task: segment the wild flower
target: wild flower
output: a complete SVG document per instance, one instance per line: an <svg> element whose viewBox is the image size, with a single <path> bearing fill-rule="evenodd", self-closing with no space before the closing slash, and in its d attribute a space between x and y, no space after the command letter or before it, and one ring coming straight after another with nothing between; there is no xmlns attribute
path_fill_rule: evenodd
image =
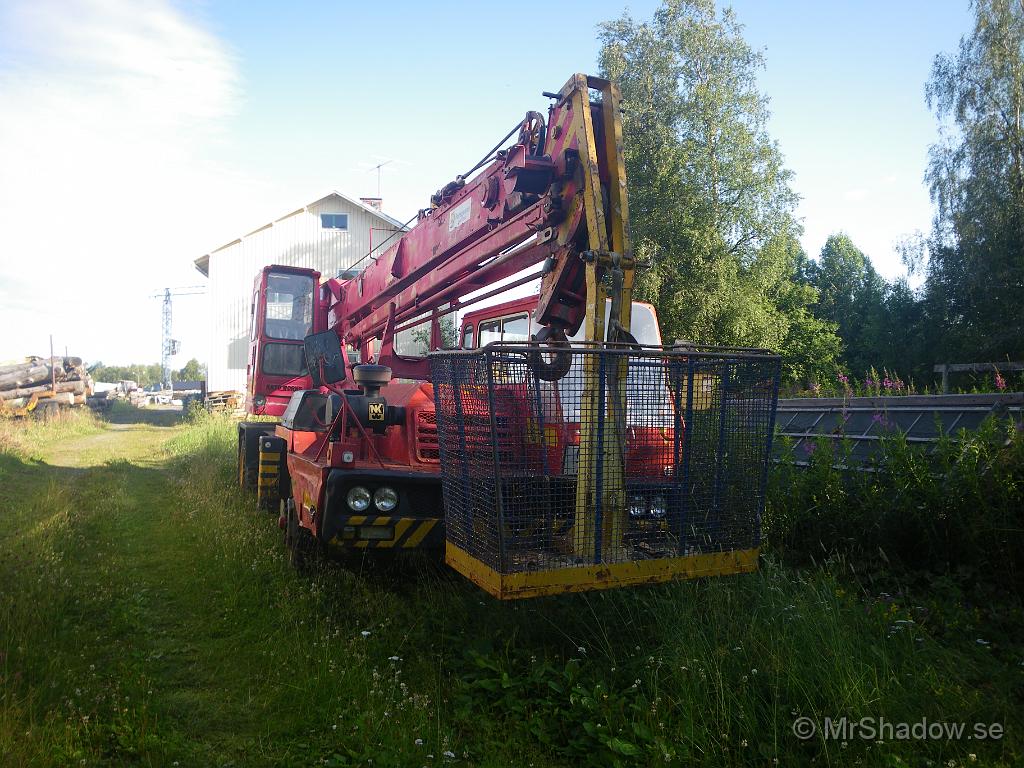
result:
<svg viewBox="0 0 1024 768"><path fill-rule="evenodd" d="M885 377L883 381L883 387L890 390L894 388L894 383L889 377Z"/></svg>
<svg viewBox="0 0 1024 768"><path fill-rule="evenodd" d="M1001 391L1005 389L1007 385L1005 380L997 370L995 376L995 387Z"/></svg>
<svg viewBox="0 0 1024 768"><path fill-rule="evenodd" d="M849 377L844 374L839 374L838 379L844 386L849 386Z"/></svg>

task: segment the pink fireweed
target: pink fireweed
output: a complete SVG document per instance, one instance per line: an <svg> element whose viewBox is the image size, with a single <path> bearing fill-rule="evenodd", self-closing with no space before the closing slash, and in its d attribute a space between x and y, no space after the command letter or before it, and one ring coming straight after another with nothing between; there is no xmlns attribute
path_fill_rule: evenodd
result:
<svg viewBox="0 0 1024 768"><path fill-rule="evenodd" d="M1007 385L1004 379L998 371L995 374L995 385L997 389L1001 391L1005 389Z"/></svg>

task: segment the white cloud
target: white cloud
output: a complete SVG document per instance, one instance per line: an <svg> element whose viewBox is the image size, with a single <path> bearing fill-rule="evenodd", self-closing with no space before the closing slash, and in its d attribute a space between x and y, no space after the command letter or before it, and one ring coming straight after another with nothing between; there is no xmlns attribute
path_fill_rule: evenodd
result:
<svg viewBox="0 0 1024 768"><path fill-rule="evenodd" d="M218 39L165 1L149 0L138 2L29 0L0 9L0 219L0 305L5 331L0 338L0 358L45 353L46 334L53 332L60 346L91 359L154 360L159 346L158 303L145 298L157 286L201 279L184 268L197 241L214 235L198 222L233 180L209 159L240 99L239 79L232 55Z"/></svg>

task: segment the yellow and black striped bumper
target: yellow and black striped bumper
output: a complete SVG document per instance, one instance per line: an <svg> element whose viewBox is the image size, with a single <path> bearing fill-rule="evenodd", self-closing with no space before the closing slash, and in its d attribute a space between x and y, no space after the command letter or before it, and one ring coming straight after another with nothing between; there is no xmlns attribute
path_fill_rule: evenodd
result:
<svg viewBox="0 0 1024 768"><path fill-rule="evenodd" d="M338 547L411 549L420 548L439 548L443 546L443 524L440 518L430 518L426 519L392 516L373 516L352 515L339 519L340 531L330 540L330 545Z"/></svg>
<svg viewBox="0 0 1024 768"><path fill-rule="evenodd" d="M259 455L258 484L258 490L262 492L266 490L276 490L279 482L279 466L282 454L279 452L271 452L261 451Z"/></svg>

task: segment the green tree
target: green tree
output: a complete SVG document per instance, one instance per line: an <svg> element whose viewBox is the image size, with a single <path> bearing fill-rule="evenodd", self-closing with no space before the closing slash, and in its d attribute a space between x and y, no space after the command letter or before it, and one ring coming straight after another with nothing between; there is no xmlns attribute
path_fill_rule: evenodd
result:
<svg viewBox="0 0 1024 768"><path fill-rule="evenodd" d="M160 364L132 364L125 366L106 366L101 363L96 363L90 370L92 376L96 381L112 383L122 380L133 380L143 387L160 382L162 371Z"/></svg>
<svg viewBox="0 0 1024 768"><path fill-rule="evenodd" d="M827 350L837 348L834 338L817 345L812 336L831 333L828 324L817 322L808 310L816 296L796 281L800 254L793 212L797 202L779 149L767 132L767 99L756 89L756 74L764 65L762 54L752 50L742 37L742 27L728 8L719 14L711 0L666 0L650 22L639 22L627 15L601 26L600 69L619 84L623 97L623 129L634 246L639 263L648 265L638 273L636 297L656 304L665 339L684 338L696 342L763 346L783 351L791 378L806 377L834 363ZM786 345L800 338L802 351L794 356ZM816 347L825 359L811 361L806 350Z"/></svg>
<svg viewBox="0 0 1024 768"><path fill-rule="evenodd" d="M925 308L937 356L975 360L1020 357L1024 352L1021 308L1024 304L1024 44L1024 5L1018 0L974 0L975 24L971 34L962 38L956 56L941 54L935 59L925 95L940 124L940 141L931 147L927 179L936 212L925 260Z"/></svg>
<svg viewBox="0 0 1024 768"><path fill-rule="evenodd" d="M194 381L205 380L207 373L206 365L200 363L197 359L193 358L186 363L184 367L175 373L174 377L176 381Z"/></svg>
<svg viewBox="0 0 1024 768"><path fill-rule="evenodd" d="M855 374L860 374L872 366L879 368L886 367L887 361L879 359L879 341L887 326L885 306L888 287L885 281L876 271L867 257L844 232L829 236L817 261L808 266L807 276L819 292L819 300L815 312L817 316L835 325L844 345L844 361Z"/></svg>

